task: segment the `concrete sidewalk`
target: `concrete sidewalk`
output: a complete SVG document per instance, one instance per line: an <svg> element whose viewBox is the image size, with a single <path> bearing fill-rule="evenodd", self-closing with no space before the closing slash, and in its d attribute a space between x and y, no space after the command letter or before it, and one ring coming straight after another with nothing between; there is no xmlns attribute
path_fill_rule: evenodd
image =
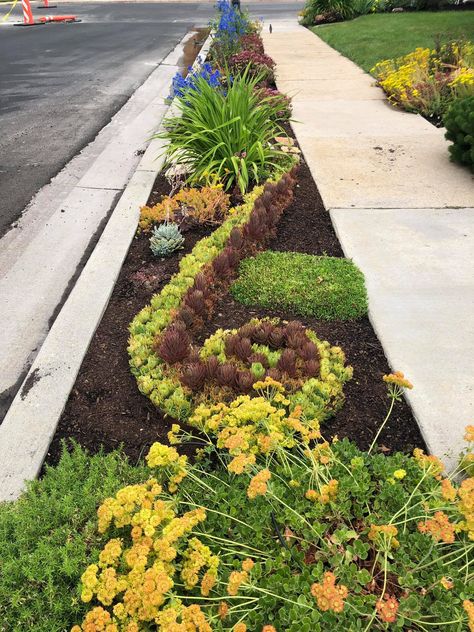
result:
<svg viewBox="0 0 474 632"><path fill-rule="evenodd" d="M265 50L277 62L277 86L293 98L294 130L346 254L358 264L365 274L370 300L370 316L392 368L405 372L415 386L408 397L430 451L445 456L447 467L453 467L462 444L463 429L474 418L474 275L474 178L467 170L450 163L444 133L419 116L402 112L391 107L371 77L308 30L298 25L296 20L273 23L273 33L264 33Z"/></svg>

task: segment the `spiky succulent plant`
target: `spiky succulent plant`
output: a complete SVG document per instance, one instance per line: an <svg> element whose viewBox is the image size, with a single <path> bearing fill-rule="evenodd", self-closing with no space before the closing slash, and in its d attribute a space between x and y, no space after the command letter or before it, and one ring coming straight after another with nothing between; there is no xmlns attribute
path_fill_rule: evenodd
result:
<svg viewBox="0 0 474 632"><path fill-rule="evenodd" d="M184 239L177 224L169 222L165 222L153 228L153 233L150 239L150 247L154 255L158 257L167 257L177 250L182 248L184 243Z"/></svg>

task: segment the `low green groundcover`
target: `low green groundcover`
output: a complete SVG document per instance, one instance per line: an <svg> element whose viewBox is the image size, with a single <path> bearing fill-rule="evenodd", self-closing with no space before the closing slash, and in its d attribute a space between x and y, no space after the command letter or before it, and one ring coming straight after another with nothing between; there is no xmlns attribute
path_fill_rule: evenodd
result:
<svg viewBox="0 0 474 632"><path fill-rule="evenodd" d="M81 600L77 582L92 556L96 557L104 538L97 533L96 509L104 498L114 493L125 484L146 479L147 475L143 467L132 467L121 453L87 455L77 446L71 454L64 452L59 465L55 468L48 468L43 479L32 483L28 491L18 502L0 504L0 628L2 632L32 631L39 632L63 632L69 630L72 623L81 618L86 607Z"/></svg>
<svg viewBox="0 0 474 632"><path fill-rule="evenodd" d="M240 276L231 288L232 296L245 305L255 305L278 309L290 310L297 314L315 317L326 320L348 320L363 317L367 312L367 297L363 274L350 260L324 256L315 256L293 252L280 252L266 251L242 262L240 266Z"/></svg>

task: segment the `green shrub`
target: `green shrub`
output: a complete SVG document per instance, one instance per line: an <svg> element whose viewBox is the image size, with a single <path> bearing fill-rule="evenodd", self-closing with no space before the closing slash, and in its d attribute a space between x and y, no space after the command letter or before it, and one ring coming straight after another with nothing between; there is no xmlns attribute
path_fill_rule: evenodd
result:
<svg viewBox="0 0 474 632"><path fill-rule="evenodd" d="M288 310L300 315L313 316L326 320L343 320L359 318L367 313L367 298L363 274L350 260L325 256L319 257L299 253L266 251L243 261L240 266L240 276L231 287L231 292L238 301L246 305L259 305L263 307Z"/></svg>
<svg viewBox="0 0 474 632"><path fill-rule="evenodd" d="M0 504L0 632L64 632L85 610L80 601L77 586L83 568L90 556L95 556L103 541L96 531L96 510L101 501L127 483L143 479L146 475L144 468L130 466L123 456L118 453L89 456L78 446L70 453L64 450L58 467L48 467L42 480L31 483L26 493L16 502Z"/></svg>
<svg viewBox="0 0 474 632"><path fill-rule="evenodd" d="M357 16L357 7L363 4L365 8L367 3L360 0L308 0L302 12L302 23L309 26L315 24L316 16L324 16L325 21L331 21L350 20Z"/></svg>
<svg viewBox="0 0 474 632"><path fill-rule="evenodd" d="M445 135L453 144L449 146L449 150L452 160L470 167L474 172L474 95L466 98L455 100L447 112L444 119L444 124L447 130Z"/></svg>
<svg viewBox="0 0 474 632"><path fill-rule="evenodd" d="M189 182L205 183L219 181L224 183L226 191L236 185L243 194L254 183L258 183L272 175L281 173L290 168L294 161L274 144L274 136L285 135L277 117L281 107L277 101L269 97L261 99L255 89L262 79L260 75L251 78L247 71L235 78L226 93L211 86L202 78L196 78L195 88L176 98L177 106L183 116L166 119L165 124L166 130L157 136L169 143L167 153L168 162L178 162L186 165L190 170Z"/></svg>

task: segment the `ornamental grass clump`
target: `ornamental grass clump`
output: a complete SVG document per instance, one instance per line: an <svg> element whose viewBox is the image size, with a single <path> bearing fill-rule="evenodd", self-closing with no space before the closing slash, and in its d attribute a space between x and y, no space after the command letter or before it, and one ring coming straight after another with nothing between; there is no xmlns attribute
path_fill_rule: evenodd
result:
<svg viewBox="0 0 474 632"><path fill-rule="evenodd" d="M307 0L304 8L301 13L301 21L303 25L311 26L319 22L332 22L352 19L357 16L356 4L356 0Z"/></svg>
<svg viewBox="0 0 474 632"><path fill-rule="evenodd" d="M236 427L231 406L216 425L197 437L175 425L169 435L172 444L200 443L196 462L192 465L173 448L155 443L147 456L151 477L146 483L128 486L104 501L98 511L98 532L111 535L99 554L95 552L82 576L81 595L91 609L73 632L118 632L232 631L293 632L406 629L415 631L471 629L474 619L474 581L472 564L474 545L474 478L457 483L444 475L443 462L417 448L412 457L398 453L389 457L372 449L365 453L348 440L327 442L316 429L300 433L304 419L277 396L285 396L282 387L270 382L260 387L262 399L283 412L267 424L257 422L271 417L254 413ZM391 407L410 383L400 372L386 376ZM214 440L216 430L222 434L226 428L233 432Z"/></svg>
<svg viewBox="0 0 474 632"><path fill-rule="evenodd" d="M278 116L281 104L270 98L260 99L255 90L256 86L261 82L262 75L250 76L248 71L235 77L225 94L213 88L202 78L197 78L195 90L189 91L182 97L177 97L177 107L181 113L180 117L165 119L165 130L156 136L168 142L166 153L168 162L185 164L190 173L187 182L207 184L210 179L224 183L224 190L236 188L243 194L253 185L271 176L281 174L294 164L294 159L290 158L275 145L274 138L279 135L286 136Z"/></svg>

